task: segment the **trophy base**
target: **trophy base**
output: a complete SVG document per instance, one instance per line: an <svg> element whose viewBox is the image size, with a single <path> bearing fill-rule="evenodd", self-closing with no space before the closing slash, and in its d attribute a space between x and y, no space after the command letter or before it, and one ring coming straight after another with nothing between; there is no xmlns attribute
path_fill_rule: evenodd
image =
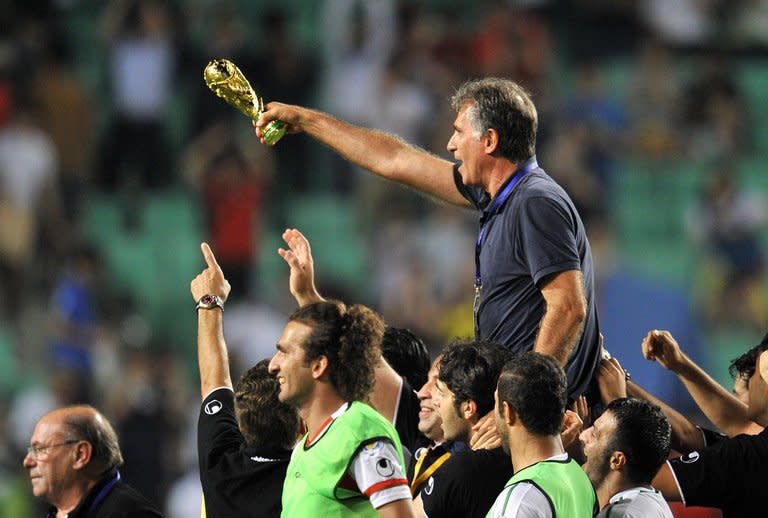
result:
<svg viewBox="0 0 768 518"><path fill-rule="evenodd" d="M285 134L287 128L285 123L279 120L275 120L268 123L262 132L264 140L267 145L274 146Z"/></svg>

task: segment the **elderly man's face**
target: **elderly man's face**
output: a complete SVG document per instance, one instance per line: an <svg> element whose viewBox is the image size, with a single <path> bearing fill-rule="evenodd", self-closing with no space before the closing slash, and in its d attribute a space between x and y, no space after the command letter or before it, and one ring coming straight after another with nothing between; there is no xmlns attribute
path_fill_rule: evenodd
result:
<svg viewBox="0 0 768 518"><path fill-rule="evenodd" d="M54 415L46 415L38 422L31 437L30 449L23 461L24 467L28 470L34 496L54 505L58 502L62 495L67 492L75 477L75 470L73 466L75 459L74 447L77 442L67 435L65 425Z"/></svg>

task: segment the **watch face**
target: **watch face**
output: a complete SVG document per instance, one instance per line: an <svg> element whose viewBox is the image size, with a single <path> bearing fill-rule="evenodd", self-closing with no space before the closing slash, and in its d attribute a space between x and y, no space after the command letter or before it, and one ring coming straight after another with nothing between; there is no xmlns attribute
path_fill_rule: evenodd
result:
<svg viewBox="0 0 768 518"><path fill-rule="evenodd" d="M215 296L210 294L206 294L200 299L200 303L204 305L215 305L216 301Z"/></svg>

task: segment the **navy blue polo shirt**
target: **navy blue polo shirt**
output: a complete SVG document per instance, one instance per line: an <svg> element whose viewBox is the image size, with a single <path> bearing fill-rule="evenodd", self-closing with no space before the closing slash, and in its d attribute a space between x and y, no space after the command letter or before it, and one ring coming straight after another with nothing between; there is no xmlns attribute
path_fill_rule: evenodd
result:
<svg viewBox="0 0 768 518"><path fill-rule="evenodd" d="M482 291L476 316L477 339L495 340L514 352L532 351L545 308L545 301L539 289L541 281L549 275L571 270L580 270L583 276L587 310L583 332L566 367L569 398L574 399L585 392L599 361L599 329L594 290L594 279L592 255L581 218L569 196L544 170L537 166L520 179L509 197L494 214L488 215L492 200L482 188L463 185L458 169L460 162L454 165L454 179L459 192L480 211L485 214L486 221L479 261L482 278Z"/></svg>

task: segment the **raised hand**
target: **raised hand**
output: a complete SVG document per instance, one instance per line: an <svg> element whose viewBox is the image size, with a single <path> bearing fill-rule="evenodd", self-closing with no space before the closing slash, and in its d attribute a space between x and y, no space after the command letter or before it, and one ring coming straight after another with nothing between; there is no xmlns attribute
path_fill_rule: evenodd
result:
<svg viewBox="0 0 768 518"><path fill-rule="evenodd" d="M303 234L295 229L286 229L282 236L284 241L288 245L288 249L279 248L278 253L286 262L290 268L289 288L292 295L300 306L324 300L317 291L314 282L314 267L310 244Z"/></svg>
<svg viewBox="0 0 768 518"><path fill-rule="evenodd" d="M669 331L651 330L642 341L642 351L643 355L647 360L657 362L665 368L674 372L678 372L685 362L686 358L679 345Z"/></svg>
<svg viewBox="0 0 768 518"><path fill-rule="evenodd" d="M231 289L229 282L225 279L224 275L211 249L207 243L203 242L201 245L201 251L205 260L207 267L191 281L190 288L192 297L196 302L203 296L207 294L216 295L224 301L227 299Z"/></svg>

